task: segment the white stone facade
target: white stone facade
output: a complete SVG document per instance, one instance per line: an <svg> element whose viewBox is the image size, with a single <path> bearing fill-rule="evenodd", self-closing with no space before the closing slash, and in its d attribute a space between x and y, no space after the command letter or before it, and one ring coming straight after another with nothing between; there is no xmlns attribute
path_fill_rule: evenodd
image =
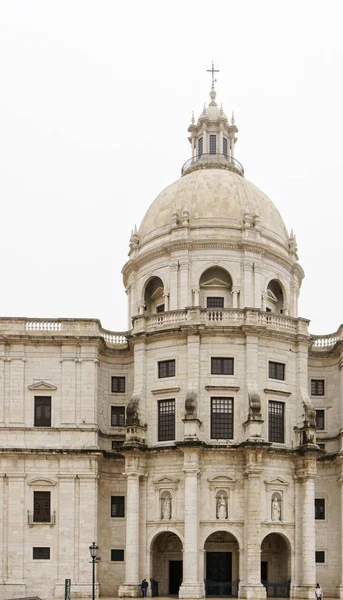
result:
<svg viewBox="0 0 343 600"><path fill-rule="evenodd" d="M97 566L97 595L139 597L141 580L158 582L158 595L178 594L182 598L228 595L255 599L273 595L276 583L297 598L313 598L316 581L320 581L326 595L343 597L343 470L342 453L343 329L330 336L310 336L307 320L298 317L297 306L303 272L298 262L295 235L289 236L278 212L268 197L245 179L233 153L237 128L218 107L211 89L211 104L189 128L192 156L180 180L162 192L149 209L139 230L131 235L129 260L123 270L129 310L128 332L118 333L102 330L99 320L58 320L0 319L0 599L37 595L43 598L64 597L64 579L71 578L73 597L91 595L90 543L96 540L102 560Z"/></svg>

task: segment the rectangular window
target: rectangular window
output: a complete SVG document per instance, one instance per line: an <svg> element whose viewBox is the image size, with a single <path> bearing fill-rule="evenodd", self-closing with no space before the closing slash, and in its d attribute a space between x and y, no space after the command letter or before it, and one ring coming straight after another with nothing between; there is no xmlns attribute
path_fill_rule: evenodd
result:
<svg viewBox="0 0 343 600"><path fill-rule="evenodd" d="M51 427L51 396L34 396L34 427Z"/></svg>
<svg viewBox="0 0 343 600"><path fill-rule="evenodd" d="M111 549L111 561L124 561L124 549Z"/></svg>
<svg viewBox="0 0 343 600"><path fill-rule="evenodd" d="M158 361L158 378L162 378L171 377L175 376L175 360L173 359L173 360Z"/></svg>
<svg viewBox="0 0 343 600"><path fill-rule="evenodd" d="M125 406L111 406L111 426L114 427L120 427L125 426Z"/></svg>
<svg viewBox="0 0 343 600"><path fill-rule="evenodd" d="M316 428L319 430L324 430L325 428L325 410L321 409L320 410L316 410Z"/></svg>
<svg viewBox="0 0 343 600"><path fill-rule="evenodd" d="M211 397L211 439L233 439L233 398L221 397Z"/></svg>
<svg viewBox="0 0 343 600"><path fill-rule="evenodd" d="M121 439L123 440L116 440L112 441L111 447L112 445L112 450L116 450L122 446L125 441L125 438Z"/></svg>
<svg viewBox="0 0 343 600"><path fill-rule="evenodd" d="M50 560L50 547L33 547L33 559L36 560Z"/></svg>
<svg viewBox="0 0 343 600"><path fill-rule="evenodd" d="M269 441L271 442L284 443L284 403L275 401L269 401L269 416L268 421Z"/></svg>
<svg viewBox="0 0 343 600"><path fill-rule="evenodd" d="M123 376L112 376L111 379L111 392L114 393L125 393L125 377Z"/></svg>
<svg viewBox="0 0 343 600"><path fill-rule="evenodd" d="M209 136L210 148L210 154L216 154L216 135L213 135L213 134Z"/></svg>
<svg viewBox="0 0 343 600"><path fill-rule="evenodd" d="M222 297L207 297L207 308L224 308L224 298Z"/></svg>
<svg viewBox="0 0 343 600"><path fill-rule="evenodd" d="M167 441L175 439L175 399L169 400L163 400L158 402L158 441Z"/></svg>
<svg viewBox="0 0 343 600"><path fill-rule="evenodd" d="M51 520L51 493L49 492L38 491L34 491L33 504L33 519L34 523L45 522L49 523Z"/></svg>
<svg viewBox="0 0 343 600"><path fill-rule="evenodd" d="M316 498L315 501L315 519L318 520L324 520L325 518L325 499L320 498Z"/></svg>
<svg viewBox="0 0 343 600"><path fill-rule="evenodd" d="M111 496L111 517L125 517L125 497L123 496Z"/></svg>
<svg viewBox="0 0 343 600"><path fill-rule="evenodd" d="M285 380L285 364L276 362L269 361L269 378L281 380Z"/></svg>
<svg viewBox="0 0 343 600"><path fill-rule="evenodd" d="M324 380L320 379L311 379L311 395L316 396L324 396Z"/></svg>
<svg viewBox="0 0 343 600"><path fill-rule="evenodd" d="M325 552L323 551L316 551L315 554L315 562L318 563L325 563Z"/></svg>
<svg viewBox="0 0 343 600"><path fill-rule="evenodd" d="M318 446L321 450L325 450L326 448L325 443L319 443L317 444Z"/></svg>
<svg viewBox="0 0 343 600"><path fill-rule="evenodd" d="M199 137L198 144L198 156L201 157L203 153L203 137L201 137L200 139Z"/></svg>
<svg viewBox="0 0 343 600"><path fill-rule="evenodd" d="M156 307L156 312L159 313L163 313L165 310L165 305L163 304L160 305Z"/></svg>
<svg viewBox="0 0 343 600"><path fill-rule="evenodd" d="M234 374L234 359L230 358L212 357L211 360L211 374L232 375Z"/></svg>
<svg viewBox="0 0 343 600"><path fill-rule="evenodd" d="M228 143L227 138L224 137L223 140L223 155L224 153L225 157L227 157L228 149Z"/></svg>

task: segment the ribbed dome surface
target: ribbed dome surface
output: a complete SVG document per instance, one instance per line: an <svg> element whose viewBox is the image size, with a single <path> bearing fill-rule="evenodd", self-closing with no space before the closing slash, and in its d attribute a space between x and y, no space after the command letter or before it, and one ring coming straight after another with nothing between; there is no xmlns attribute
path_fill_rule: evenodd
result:
<svg viewBox="0 0 343 600"><path fill-rule="evenodd" d="M189 223L191 228L216 226L227 228L242 228L245 213L250 213L251 219L258 214L262 235L265 235L288 248L288 234L280 214L270 199L254 185L242 177L228 170L212 168L195 171L182 177L162 191L147 211L139 229L140 243L147 241L170 230L172 222L172 213L177 211L180 219L182 218L182 211L186 208L189 214Z"/></svg>

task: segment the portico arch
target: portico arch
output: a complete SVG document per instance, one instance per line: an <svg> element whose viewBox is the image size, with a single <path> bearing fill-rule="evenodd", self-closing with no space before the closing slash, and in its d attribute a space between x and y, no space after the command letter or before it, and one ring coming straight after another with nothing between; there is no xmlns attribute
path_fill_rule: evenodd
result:
<svg viewBox="0 0 343 600"><path fill-rule="evenodd" d="M266 291L265 302L265 311L280 314L286 314L287 302L286 292L285 287L282 282L278 279L270 279L267 285Z"/></svg>
<svg viewBox="0 0 343 600"><path fill-rule="evenodd" d="M150 568L151 590L154 594L159 596L178 595L179 588L182 582L183 552L183 544L181 538L176 532L168 530L158 532L151 540L150 548L151 564Z"/></svg>
<svg viewBox="0 0 343 600"><path fill-rule="evenodd" d="M204 546L204 568L206 597L218 597L225 596L238 597L239 566L239 544L236 537L231 532L220 530L214 532L207 537Z"/></svg>
<svg viewBox="0 0 343 600"><path fill-rule="evenodd" d="M154 276L149 279L145 284L143 288L143 302L145 309L145 313L149 314L157 312L164 312L166 308L165 306L164 289L164 284L160 276Z"/></svg>
<svg viewBox="0 0 343 600"><path fill-rule="evenodd" d="M291 577L291 544L287 537L283 534L274 532L267 535L263 540L261 546L261 582L266 588L268 597L289 597Z"/></svg>

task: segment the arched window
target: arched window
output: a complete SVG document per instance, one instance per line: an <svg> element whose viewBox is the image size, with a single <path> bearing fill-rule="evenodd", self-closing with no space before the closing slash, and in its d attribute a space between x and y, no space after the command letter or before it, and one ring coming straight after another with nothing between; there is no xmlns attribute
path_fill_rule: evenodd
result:
<svg viewBox="0 0 343 600"><path fill-rule="evenodd" d="M158 277L153 277L149 282L145 290L144 300L145 306L145 310L148 314L156 312L164 312L164 288L162 280Z"/></svg>
<svg viewBox="0 0 343 600"><path fill-rule="evenodd" d="M217 309L231 307L231 295L232 281L228 272L224 269L220 267L211 267L204 272L200 278L201 306L209 308Z"/></svg>
<svg viewBox="0 0 343 600"><path fill-rule="evenodd" d="M282 314L284 310L284 297L283 292L281 286L277 280L271 280L268 285L267 290L266 307L266 311L279 314Z"/></svg>

